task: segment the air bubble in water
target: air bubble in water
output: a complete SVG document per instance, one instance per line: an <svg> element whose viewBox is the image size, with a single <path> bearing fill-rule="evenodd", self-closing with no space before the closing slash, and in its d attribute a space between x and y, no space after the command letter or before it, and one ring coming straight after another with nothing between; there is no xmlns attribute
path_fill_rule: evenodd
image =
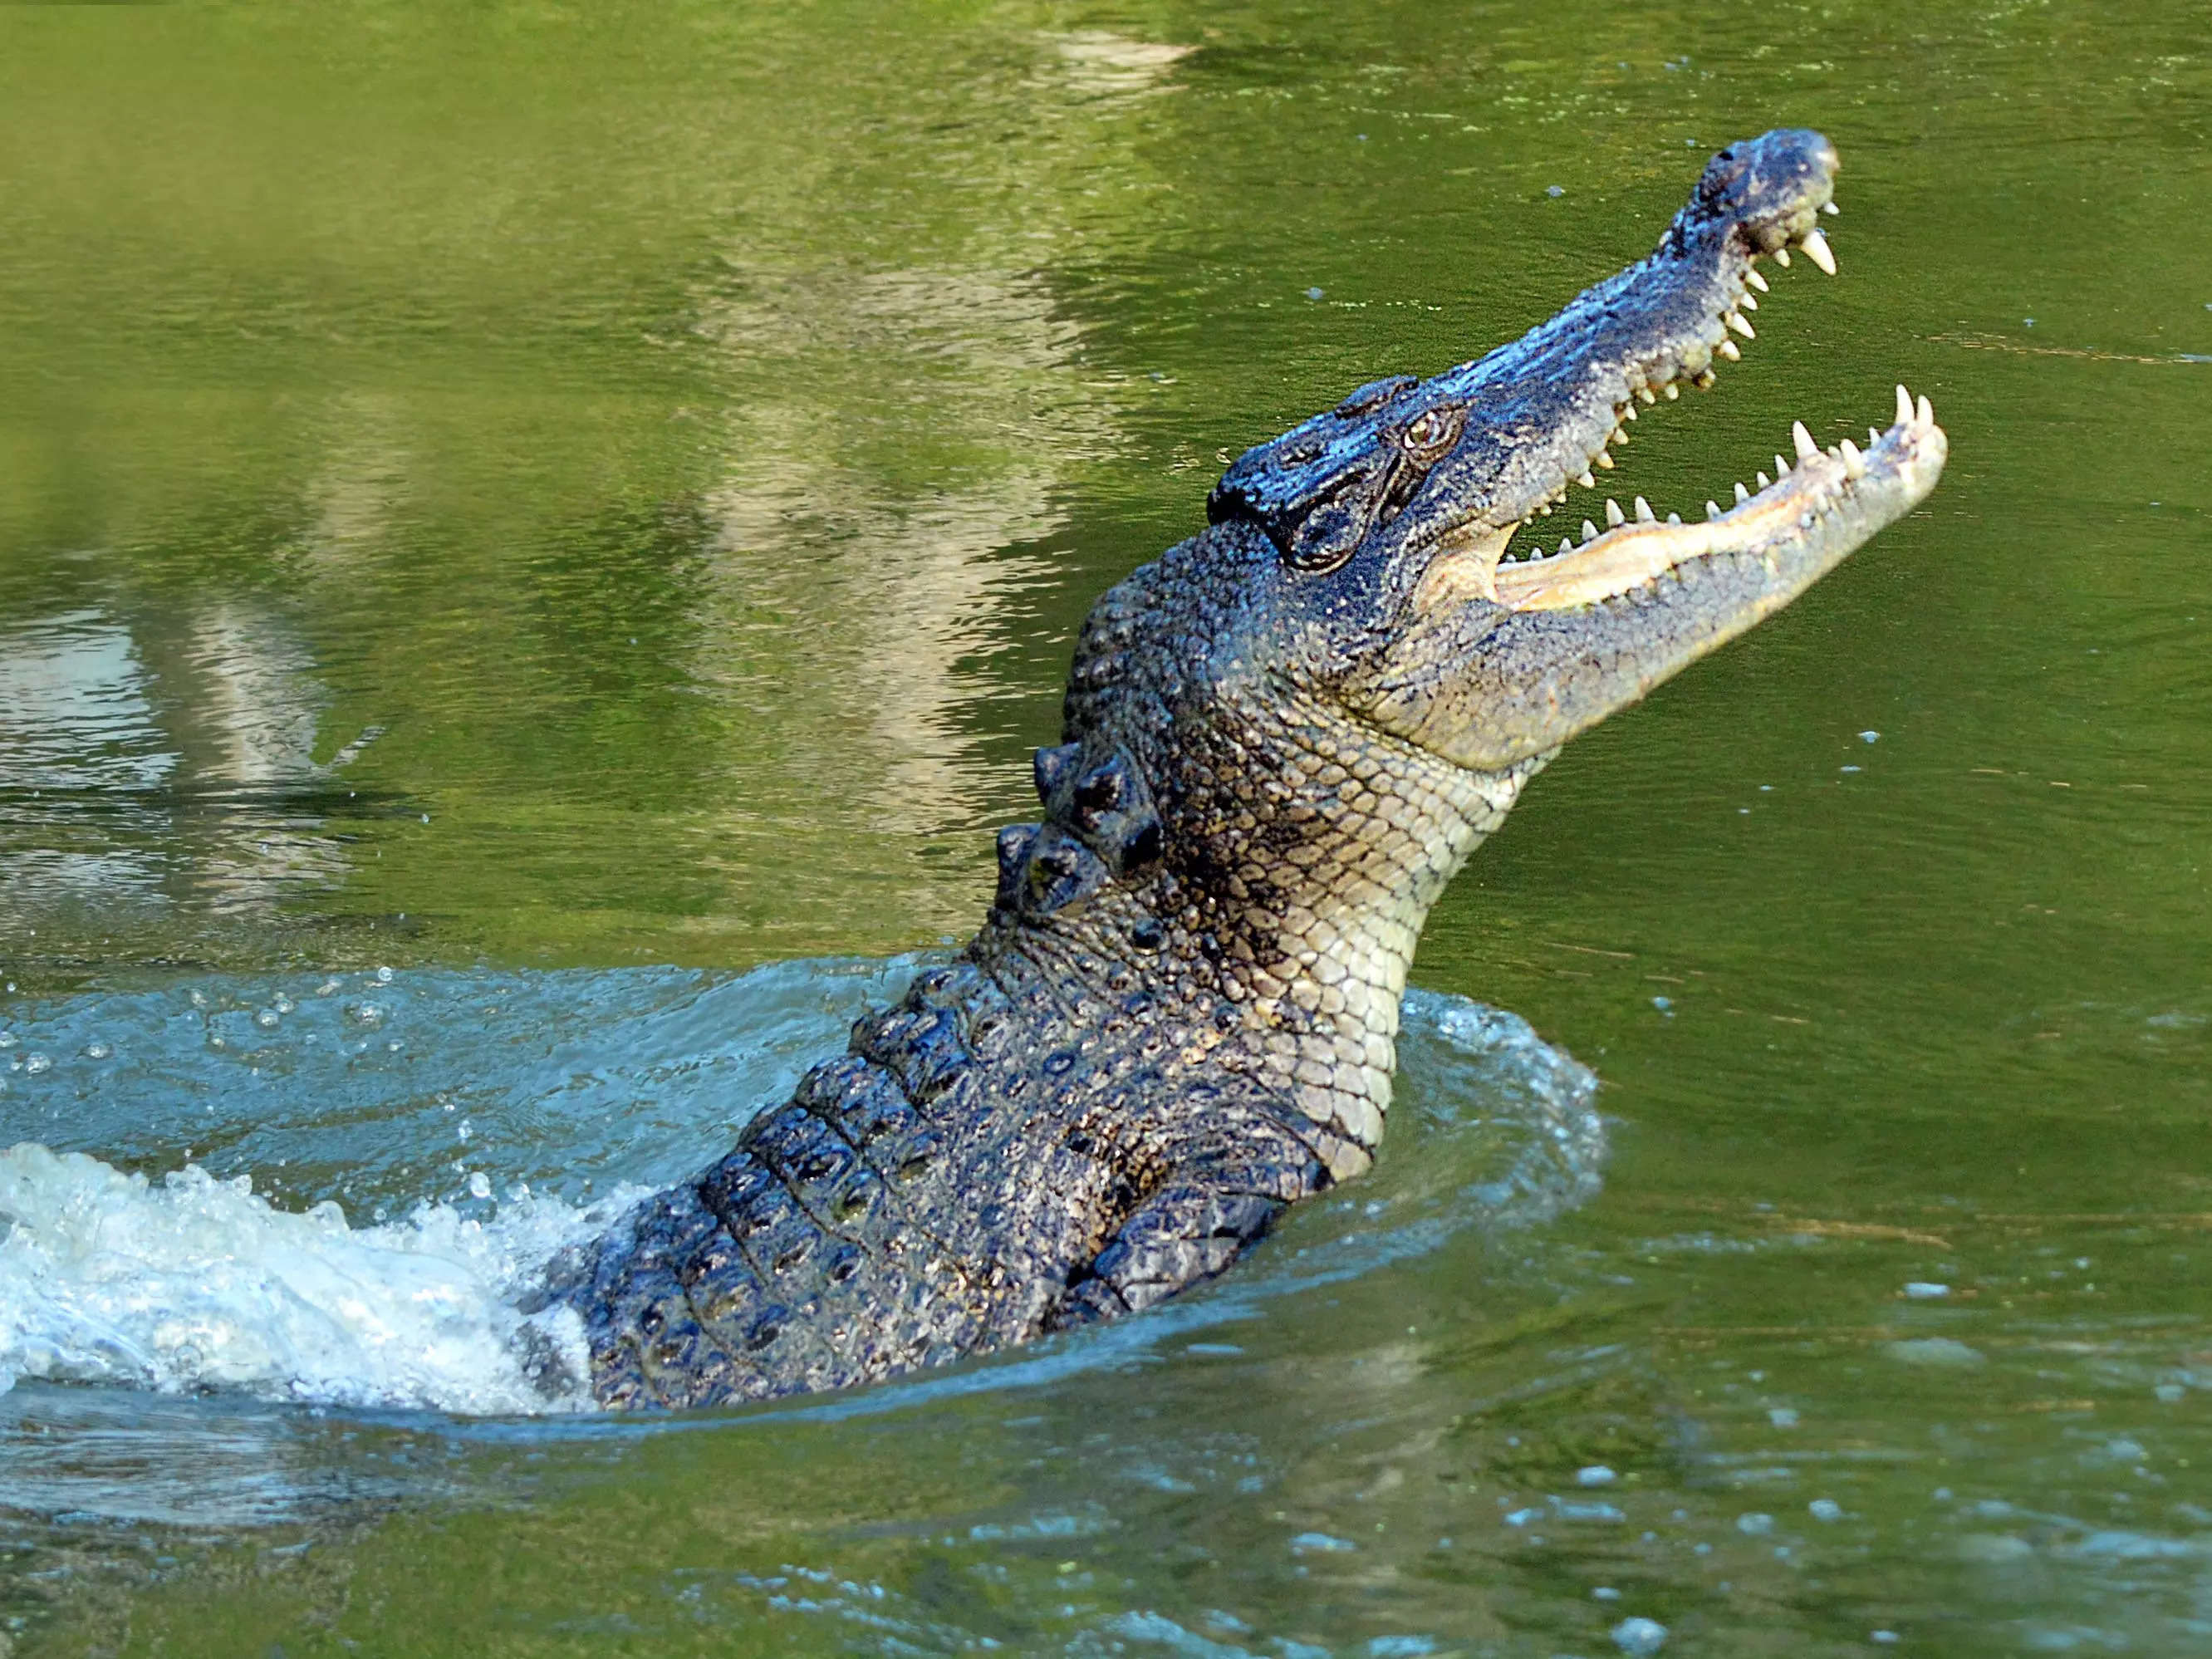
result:
<svg viewBox="0 0 2212 1659"><path fill-rule="evenodd" d="M266 1008L255 1014L255 1024L263 1029L276 1029L280 1023L281 1016L275 1008Z"/></svg>
<svg viewBox="0 0 2212 1659"><path fill-rule="evenodd" d="M281 994L273 999L272 1006L275 1012L280 1015L288 1014L294 1011L296 1005L289 996Z"/></svg>
<svg viewBox="0 0 2212 1659"><path fill-rule="evenodd" d="M468 1188L471 1196L480 1200L490 1198L492 1190L489 1177L484 1171L479 1170L471 1173L468 1179Z"/></svg>
<svg viewBox="0 0 2212 1659"><path fill-rule="evenodd" d="M16 1045L18 1039L12 1032L0 1031L0 1050L11 1048Z"/></svg>
<svg viewBox="0 0 2212 1659"><path fill-rule="evenodd" d="M112 1055L113 1050L106 1042L96 1041L88 1045L84 1052L88 1058L96 1060L105 1060Z"/></svg>
<svg viewBox="0 0 2212 1659"><path fill-rule="evenodd" d="M379 983L385 984L391 983L394 976L392 969L388 966L380 965L374 969L374 977Z"/></svg>
<svg viewBox="0 0 2212 1659"><path fill-rule="evenodd" d="M27 1056L23 1069L28 1075L40 1075L51 1069L53 1062L51 1057L42 1053L33 1053Z"/></svg>
<svg viewBox="0 0 2212 1659"><path fill-rule="evenodd" d="M353 1012L355 1017L362 1024L372 1026L377 1024L383 1017L383 1011L378 1005L365 1002L357 1006Z"/></svg>
<svg viewBox="0 0 2212 1659"><path fill-rule="evenodd" d="M319 996L328 996L335 994L342 988L341 981L334 977L325 979L314 994Z"/></svg>

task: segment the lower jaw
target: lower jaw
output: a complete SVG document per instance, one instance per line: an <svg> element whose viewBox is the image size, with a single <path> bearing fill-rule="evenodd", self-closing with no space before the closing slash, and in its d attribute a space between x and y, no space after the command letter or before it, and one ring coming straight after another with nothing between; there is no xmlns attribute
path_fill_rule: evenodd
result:
<svg viewBox="0 0 2212 1659"><path fill-rule="evenodd" d="M1917 499L1913 484L1932 455L1939 463L1943 438L1925 397L1915 403L1900 386L1896 420L1887 432L1869 434L1870 447L1863 453L1847 441L1824 452L1814 445L1802 424L1795 429L1798 461L1786 469L1754 495L1736 485L1739 501L1724 514L1711 502L1707 522L1658 521L1638 501L1639 516L1632 521L1613 508L1614 526L1601 534L1586 523L1583 544L1563 542L1560 553L1520 562L1499 562L1489 570L1489 598L1503 606L1521 611L1573 609L1627 595L1701 559L1730 554L1754 554L1825 537L1834 529L1858 528L1869 534L1895 514L1888 498ZM1468 547L1468 556L1498 557L1498 552Z"/></svg>

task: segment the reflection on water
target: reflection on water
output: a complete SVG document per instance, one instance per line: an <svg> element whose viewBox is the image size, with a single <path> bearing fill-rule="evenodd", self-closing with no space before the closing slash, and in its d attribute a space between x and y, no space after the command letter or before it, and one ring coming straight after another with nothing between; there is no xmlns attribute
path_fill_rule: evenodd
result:
<svg viewBox="0 0 2212 1659"><path fill-rule="evenodd" d="M322 693L301 641L239 605L217 602L196 612L120 620L105 611L84 611L17 623L0 633L0 878L20 915L189 906L216 913L259 909L337 878L343 860L324 830L321 799L331 790L334 768L314 763Z"/></svg>

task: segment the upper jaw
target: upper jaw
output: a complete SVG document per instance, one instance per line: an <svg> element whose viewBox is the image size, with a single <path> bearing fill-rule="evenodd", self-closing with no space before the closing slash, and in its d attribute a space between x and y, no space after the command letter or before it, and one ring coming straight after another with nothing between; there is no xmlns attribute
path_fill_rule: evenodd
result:
<svg viewBox="0 0 2212 1659"><path fill-rule="evenodd" d="M1736 361L1756 331L1747 317L1770 285L1756 267L1763 257L1790 264L1793 247L1831 276L1837 265L1818 222L1832 213L1836 154L1817 133L1782 131L1721 152L1653 256L1586 293L1522 340L1423 388L1426 393L1456 378L1480 418L1407 514L1401 532L1412 551L1428 542L1413 599L1417 607L1475 597L1511 609L1565 609L1623 596L1702 558L1744 550L1853 524L1860 541L1932 489L1946 446L1925 398L1916 404L1899 386L1895 421L1862 452L1849 441L1820 451L1801 422L1794 428L1795 463L1777 453L1773 479L1760 472L1757 494L1736 483L1729 507L1708 499L1702 524L1659 517L1638 495L1632 516L1607 498L1601 532L1594 502L1577 542L1546 526L1509 555L1516 533L1549 516L1574 485L1594 489L1641 406L1677 398L1681 382L1711 387L1717 358ZM1547 416L1549 429L1527 434L1525 425Z"/></svg>
<svg viewBox="0 0 2212 1659"><path fill-rule="evenodd" d="M1622 443L1639 407L1678 397L1682 383L1711 387L1721 361L1735 361L1756 331L1747 315L1769 285L1756 266L1765 257L1789 264L1793 247L1832 274L1835 261L1818 224L1824 210L1832 213L1836 152L1818 133L1787 129L1733 146L1717 155L1651 256L1585 292L1518 341L1419 386L1394 412L1407 420L1425 407L1465 410L1465 434L1382 537L1403 555L1438 542L1486 539L1550 513L1574 485L1595 488L1595 472L1613 467L1609 446Z"/></svg>

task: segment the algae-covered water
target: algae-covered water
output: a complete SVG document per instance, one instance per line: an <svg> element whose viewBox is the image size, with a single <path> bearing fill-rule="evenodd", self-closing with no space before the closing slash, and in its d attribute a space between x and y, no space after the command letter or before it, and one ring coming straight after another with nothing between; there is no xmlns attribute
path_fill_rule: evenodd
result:
<svg viewBox="0 0 2212 1659"><path fill-rule="evenodd" d="M2201 3L726 6L722 4L0 9L0 1653L32 1654L1163 1653L1192 1655L2194 1654L2212 1648L2212 10ZM1226 1282L1108 1330L853 1396L643 1423L582 1413L503 1292L629 1190L681 1175L983 906L994 826L1030 813L1026 751L1053 737L1071 633L1096 592L1194 526L1222 462L1368 379L1473 356L1647 249L1714 147L1777 124L1819 125L1842 151L1837 276L1779 272L1741 368L1638 423L1620 484L1685 514L1764 465L1798 417L1826 442L1887 419L1896 380L1933 398L1954 457L1939 493L1778 618L1571 748L1443 900L1423 939L1392 1135L1373 1176L1304 1209Z"/></svg>

